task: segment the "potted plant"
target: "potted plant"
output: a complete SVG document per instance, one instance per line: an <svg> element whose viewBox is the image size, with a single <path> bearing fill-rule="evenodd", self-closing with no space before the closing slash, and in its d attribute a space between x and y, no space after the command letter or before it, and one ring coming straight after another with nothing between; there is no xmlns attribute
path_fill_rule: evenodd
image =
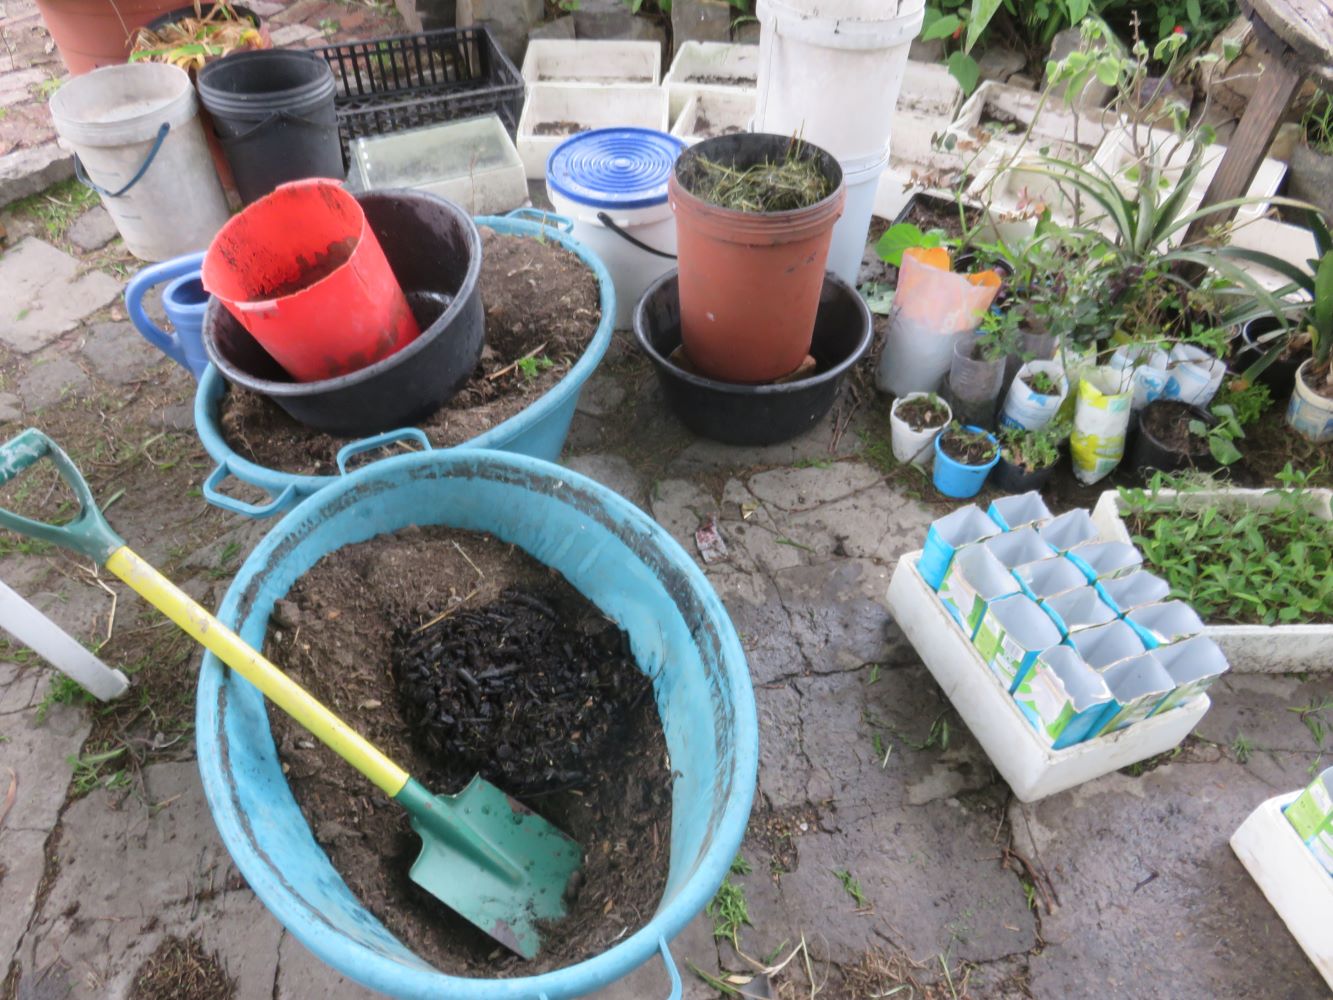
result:
<svg viewBox="0 0 1333 1000"><path fill-rule="evenodd" d="M1138 415L1138 433L1132 449L1131 462L1136 469L1170 472L1185 468L1209 470L1234 463L1242 457L1234 442L1245 435L1232 407L1221 403L1208 410L1177 400L1158 399L1148 404Z"/></svg>
<svg viewBox="0 0 1333 1000"><path fill-rule="evenodd" d="M933 442L943 428L951 422L953 415L948 403L932 392L914 392L895 399L890 411L891 442L894 459L902 463L915 462L926 468L930 468L934 455Z"/></svg>
<svg viewBox="0 0 1333 1000"><path fill-rule="evenodd" d="M1003 386L1007 358L1020 350L1019 315L1015 310L991 310L983 316L977 337L960 336L956 341L948 380L949 392L956 416L964 422L986 427L993 427L998 399Z"/></svg>
<svg viewBox="0 0 1333 1000"><path fill-rule="evenodd" d="M1333 219L1333 94L1321 89L1316 91L1300 120L1301 138L1292 149L1288 172L1288 192L1291 197L1305 201L1317 207L1325 218Z"/></svg>
<svg viewBox="0 0 1333 1000"><path fill-rule="evenodd" d="M1287 423L1302 435L1316 444L1333 440L1333 250L1329 250L1319 259L1311 289L1312 297L1304 317L1303 329L1310 341L1311 357L1302 363L1296 372L1295 387L1287 412Z"/></svg>
<svg viewBox="0 0 1333 1000"><path fill-rule="evenodd" d="M178 66L193 75L209 61L237 51L266 48L272 43L259 17L247 8L224 2L202 4L197 2L192 6L178 8L142 27L135 34L129 60L159 62Z"/></svg>
<svg viewBox="0 0 1333 1000"><path fill-rule="evenodd" d="M994 475L996 487L1009 493L1022 493L1040 489L1049 479L1060 457L1060 445L1068 436L1068 425L1052 424L1041 429L1033 430L1020 427L1009 427L1000 432L1001 454Z"/></svg>
<svg viewBox="0 0 1333 1000"><path fill-rule="evenodd" d="M1000 459L1000 448L995 436L979 427L962 425L955 421L936 437L934 445L935 457L933 480L936 489L945 496L958 499L967 499L976 495L984 484L988 475Z"/></svg>
<svg viewBox="0 0 1333 1000"><path fill-rule="evenodd" d="M1023 362L1006 396L1000 422L1003 427L1038 430L1049 424L1055 417L1068 394L1068 384L1062 364L1054 361L1035 360Z"/></svg>
<svg viewBox="0 0 1333 1000"><path fill-rule="evenodd" d="M178 6L178 0L37 0L37 7L66 67L72 75L81 75L101 66L124 63L130 55L131 41L136 30Z"/></svg>

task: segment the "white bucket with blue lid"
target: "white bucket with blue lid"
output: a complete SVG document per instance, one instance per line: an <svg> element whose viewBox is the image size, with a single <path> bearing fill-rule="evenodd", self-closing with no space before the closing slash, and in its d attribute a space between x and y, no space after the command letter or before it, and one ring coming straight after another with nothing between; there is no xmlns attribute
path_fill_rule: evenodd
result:
<svg viewBox="0 0 1333 1000"><path fill-rule="evenodd" d="M603 260L615 284L617 305L616 328L630 328L636 304L647 286L675 266L676 238L675 221L667 199L667 183L678 155L686 146L683 140L663 132L633 126L592 130L572 136L553 150L546 163L546 190L556 212L573 220L573 236Z"/></svg>

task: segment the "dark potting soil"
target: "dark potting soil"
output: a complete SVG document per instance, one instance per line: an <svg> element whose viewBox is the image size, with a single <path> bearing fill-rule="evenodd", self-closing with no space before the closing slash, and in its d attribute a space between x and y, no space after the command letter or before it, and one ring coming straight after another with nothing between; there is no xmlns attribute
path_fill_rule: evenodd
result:
<svg viewBox="0 0 1333 1000"><path fill-rule="evenodd" d="M594 274L576 256L554 242L498 233L483 227L480 292L485 314L486 342L478 368L461 392L419 426L435 446L454 445L475 437L520 412L557 383L585 350L600 324L600 293ZM318 432L295 421L268 397L232 386L220 403L220 423L225 441L237 453L265 467L306 475L331 475L337 472L335 455L347 440Z"/></svg>
<svg viewBox="0 0 1333 1000"><path fill-rule="evenodd" d="M941 435L940 442L941 450L952 459L964 465L975 466L985 465L995 457L996 446L987 436L959 430L947 430Z"/></svg>
<svg viewBox="0 0 1333 1000"><path fill-rule="evenodd" d="M342 240L331 242L323 252L316 252L309 261L302 255L297 256L297 273L293 277L279 282L255 295L254 299L277 299L294 294L326 278L349 259L356 246L356 239L349 236Z"/></svg>
<svg viewBox="0 0 1333 1000"><path fill-rule="evenodd" d="M1161 445L1172 452L1196 457L1209 454L1209 449L1206 438L1192 433L1189 428L1190 421L1201 419L1197 411L1187 404L1174 401L1157 401L1144 408L1140 417L1142 429Z"/></svg>
<svg viewBox="0 0 1333 1000"><path fill-rule="evenodd" d="M701 112L696 114L694 129L695 134L706 138L739 133L743 131L739 126L731 125L719 127L715 127L709 118Z"/></svg>
<svg viewBox="0 0 1333 1000"><path fill-rule="evenodd" d="M905 403L897 408L896 412L898 417L905 421L912 430L918 432L943 426L948 421L948 412L942 404L933 402L924 396Z"/></svg>
<svg viewBox="0 0 1333 1000"><path fill-rule="evenodd" d="M757 83L756 76L719 74L692 74L687 77L685 82L692 83L738 87L754 87Z"/></svg>
<svg viewBox="0 0 1333 1000"><path fill-rule="evenodd" d="M995 125L994 131L1003 132L1013 130L1021 130L1023 124L1015 115L989 105L985 105L977 126L984 128Z"/></svg>
<svg viewBox="0 0 1333 1000"><path fill-rule="evenodd" d="M492 536L437 528L411 528L333 552L302 577L276 606L266 649L275 662L434 793L456 793L478 772L577 840L584 850L581 886L566 918L544 931L542 953L530 963L519 959L411 882L408 872L421 846L404 813L278 710L269 709L274 737L293 795L334 867L361 902L414 952L451 974L496 977L535 974L585 959L649 920L664 889L669 854L671 774L661 727L648 681L625 653L623 633L557 574Z"/></svg>
<svg viewBox="0 0 1333 1000"><path fill-rule="evenodd" d="M544 136L567 136L589 131L590 127L574 121L564 120L540 122L533 127L533 134Z"/></svg>

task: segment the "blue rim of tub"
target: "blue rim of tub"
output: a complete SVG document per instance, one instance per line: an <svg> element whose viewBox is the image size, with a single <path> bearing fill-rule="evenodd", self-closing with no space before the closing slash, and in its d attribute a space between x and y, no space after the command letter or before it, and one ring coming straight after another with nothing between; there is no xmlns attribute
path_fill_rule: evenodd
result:
<svg viewBox="0 0 1333 1000"><path fill-rule="evenodd" d="M526 455L457 448L399 455L351 472L315 496L305 498L266 534L238 569L216 617L256 646L262 645L271 615L254 622L255 604L272 606L308 569L275 583L271 577L301 540L319 530L311 516L374 500L378 482L397 473L411 479L464 475L524 486L540 478L552 484L549 494L589 518L643 558L663 579L663 587L716 625L712 639L718 660L740 663L742 669L724 670L732 716L734 782L701 858L695 858L682 888L637 931L589 959L535 976L495 979L452 976L431 967L422 958L415 968L393 960L337 930L291 887L255 842L234 785L226 726L228 669L211 653L205 654L197 682L196 737L200 775L213 820L234 863L267 910L310 951L328 965L364 985L396 997L480 1000L542 1000L581 996L615 982L657 955L663 959L672 984L671 998L681 997L681 981L667 945L706 905L726 877L747 828L757 780L758 750L757 712L743 647L722 601L692 557L652 518L613 491L571 470ZM363 905L366 919L389 935ZM272 746L271 731L259 738ZM445 517L422 523L450 523ZM230 682L249 687L239 676ZM282 793L291 795L283 778Z"/></svg>
<svg viewBox="0 0 1333 1000"><path fill-rule="evenodd" d="M614 283L600 258L570 235L572 221L554 213L522 208L503 216L478 216L474 220L478 227L489 227L502 234L533 236L552 240L576 255L593 271L599 287L601 316L598 328L580 358L558 383L522 411L468 441L445 448L461 447L510 451L555 461L561 450L583 385L599 365L612 340L616 310ZM228 385L216 368L210 363L200 379L194 399L193 416L197 435L216 466L203 485L203 497L213 506L252 518L262 518L287 511L305 497L339 480L342 476L291 473L258 464L240 455L226 443L220 428L220 403ZM351 455L397 440L419 439L420 431L406 427L351 442L338 453L340 469ZM221 493L218 487L231 476L267 492L268 502L252 504ZM542 424L554 420L565 426L558 442L543 440Z"/></svg>

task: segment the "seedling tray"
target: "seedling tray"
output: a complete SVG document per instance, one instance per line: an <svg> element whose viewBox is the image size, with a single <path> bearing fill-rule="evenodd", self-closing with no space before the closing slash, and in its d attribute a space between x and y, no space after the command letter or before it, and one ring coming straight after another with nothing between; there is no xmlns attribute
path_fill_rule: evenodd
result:
<svg viewBox="0 0 1333 1000"><path fill-rule="evenodd" d="M1061 750L1054 750L1027 721L1013 699L916 569L920 551L905 554L897 563L888 591L888 608L926 666L992 762L1021 802L1035 802L1176 747L1209 709L1211 700L1205 695L1159 716L1154 716L1111 735L1101 737Z"/></svg>

